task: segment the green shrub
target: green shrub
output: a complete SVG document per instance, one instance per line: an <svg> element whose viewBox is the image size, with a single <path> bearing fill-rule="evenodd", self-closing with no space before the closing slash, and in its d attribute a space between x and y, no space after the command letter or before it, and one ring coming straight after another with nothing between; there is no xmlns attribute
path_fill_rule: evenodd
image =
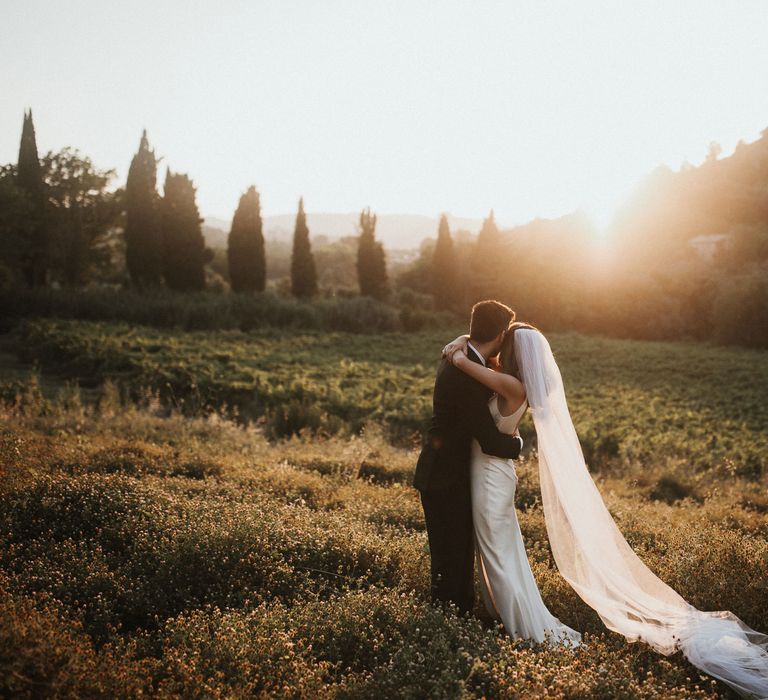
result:
<svg viewBox="0 0 768 700"><path fill-rule="evenodd" d="M758 267L735 278L726 278L718 290L713 305L713 324L715 337L719 342L763 348L768 347L768 282L765 269Z"/></svg>
<svg viewBox="0 0 768 700"><path fill-rule="evenodd" d="M15 572L30 590L47 591L72 605L82 616L86 629L97 638L109 638L111 625L150 627L188 608L208 603L224 606L241 606L246 600L279 597L290 601L310 591L343 585L405 582L424 590L427 577L418 541L411 535L392 536L336 512L323 513L297 506L286 506L255 495L244 502L239 494L220 490L216 496L163 487L164 482L139 481L119 475L84 474L79 476L44 476L14 493L0 505L0 517L5 525L7 550L0 557L0 564Z"/></svg>
<svg viewBox="0 0 768 700"><path fill-rule="evenodd" d="M151 679L156 665L153 659L133 659L135 649L130 643L104 646L98 652L77 621L71 619L63 606L45 596L30 597L12 594L9 590L10 581L0 574L0 678L0 695L4 697L23 698L59 697L84 698L134 698L152 693Z"/></svg>
<svg viewBox="0 0 768 700"><path fill-rule="evenodd" d="M301 330L324 330L366 334L401 330L397 308L366 297L326 299L310 302L281 297L271 292L252 294L223 294L211 291L184 293L163 289L141 291L129 289L95 288L83 289L0 289L0 318L4 318L4 329L8 330L13 320L35 317L48 317L103 321L119 321L161 328L174 328L192 331L238 329L249 332L260 328L287 328ZM456 323L452 317L444 315L430 319L430 326Z"/></svg>
<svg viewBox="0 0 768 700"><path fill-rule="evenodd" d="M673 504L685 498L691 498L694 500L700 500L694 489L689 485L681 482L673 476L667 475L663 475L657 482L650 494L650 499L662 501L669 504Z"/></svg>
<svg viewBox="0 0 768 700"><path fill-rule="evenodd" d="M587 637L585 646L576 652L560 647L539 646L529 650L525 644L513 644L495 631L483 629L478 621L463 619L437 610L412 595L393 589L344 592L324 600L291 607L276 602L241 611L204 610L170 620L163 632L164 691L194 696L201 691L215 696L250 695L301 697L375 698L388 697L431 697L435 698L496 697L674 698L708 697L706 692L692 686L689 669L645 653L626 655L624 643L611 642L602 637Z"/></svg>

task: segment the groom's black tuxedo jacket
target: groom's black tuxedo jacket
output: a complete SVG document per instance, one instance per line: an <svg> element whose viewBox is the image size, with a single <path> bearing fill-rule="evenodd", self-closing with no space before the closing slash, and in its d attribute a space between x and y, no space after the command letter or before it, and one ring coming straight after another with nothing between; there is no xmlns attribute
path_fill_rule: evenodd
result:
<svg viewBox="0 0 768 700"><path fill-rule="evenodd" d="M413 483L415 488L421 491L431 491L469 483L472 437L476 438L485 453L506 458L518 458L522 444L519 438L499 432L489 411L488 402L493 392L454 366L444 358L438 368L433 395L433 415L423 448L418 459ZM467 353L469 358L476 362L481 361L470 348Z"/></svg>

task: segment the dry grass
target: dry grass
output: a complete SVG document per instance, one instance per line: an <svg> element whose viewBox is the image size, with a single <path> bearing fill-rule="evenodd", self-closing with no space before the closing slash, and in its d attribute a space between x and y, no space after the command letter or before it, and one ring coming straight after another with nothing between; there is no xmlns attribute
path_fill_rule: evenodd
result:
<svg viewBox="0 0 768 700"><path fill-rule="evenodd" d="M122 404L108 385L95 406L84 405L72 388L55 401L45 400L31 384L25 400L3 408L0 438L0 568L2 572L0 681L3 693L26 697L134 697L140 692L160 697L423 697L658 698L729 697L725 687L701 676L678 655L667 659L609 633L556 572L550 558L533 460L520 465L520 520L536 576L547 604L563 621L586 632L587 644L576 652L514 644L489 623L447 615L427 604L429 554L417 495L407 483L416 452L391 446L373 427L358 437L302 438L270 443L257 428L240 426L219 416L185 417L155 405ZM649 565L693 604L708 609L731 609L756 629L768 629L768 595L764 574L768 560L768 517L758 485L737 479L693 483L696 498L660 500L652 496L665 472L631 472L601 476L597 481L624 534Z"/></svg>

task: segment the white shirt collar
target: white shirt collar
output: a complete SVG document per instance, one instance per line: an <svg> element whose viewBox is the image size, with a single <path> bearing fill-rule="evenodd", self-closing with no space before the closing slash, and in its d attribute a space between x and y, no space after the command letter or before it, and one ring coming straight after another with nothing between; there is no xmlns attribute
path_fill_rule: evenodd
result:
<svg viewBox="0 0 768 700"><path fill-rule="evenodd" d="M471 348L474 353L480 358L483 365L483 366L487 366L486 361L486 360L482 354L473 346L471 342L468 341L467 344L469 348Z"/></svg>

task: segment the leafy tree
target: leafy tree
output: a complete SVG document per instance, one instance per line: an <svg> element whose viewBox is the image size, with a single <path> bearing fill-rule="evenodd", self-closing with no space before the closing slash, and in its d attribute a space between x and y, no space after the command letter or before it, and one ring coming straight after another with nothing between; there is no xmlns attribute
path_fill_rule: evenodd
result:
<svg viewBox="0 0 768 700"><path fill-rule="evenodd" d="M361 296L369 296L381 300L388 296L388 284L385 253L382 244L375 240L375 228L377 217L368 209L362 211L360 215L357 264L358 282Z"/></svg>
<svg viewBox="0 0 768 700"><path fill-rule="evenodd" d="M431 288L435 309L452 309L456 303L457 295L456 262L453 243L450 232L447 218L444 213L440 219L438 230L438 237L433 256Z"/></svg>
<svg viewBox="0 0 768 700"><path fill-rule="evenodd" d="M241 197L233 218L231 230L228 239L228 263L231 288L237 292L245 292L264 291L266 283L266 268L265 249L260 208L260 196L253 184Z"/></svg>
<svg viewBox="0 0 768 700"><path fill-rule="evenodd" d="M205 287L205 264L213 258L213 252L205 246L201 225L202 221L195 200L196 190L190 178L186 174L174 173L167 169L163 197L161 204L161 218L163 245L163 273L167 286L175 290L185 291L200 290Z"/></svg>
<svg viewBox="0 0 768 700"><path fill-rule="evenodd" d="M29 286L44 286L48 283L51 247L51 238L46 213L46 194L41 165L38 155L35 132L31 109L24 116L17 170L17 181L19 189L26 194L29 204L30 224L26 231L26 242L20 255L20 260L23 274Z"/></svg>
<svg viewBox="0 0 768 700"><path fill-rule="evenodd" d="M431 238L425 238L421 243L418 257L396 275L395 285L399 291L407 289L424 295L432 295L432 278L435 248L436 240Z"/></svg>
<svg viewBox="0 0 768 700"><path fill-rule="evenodd" d="M322 289L327 290L332 294L344 294L349 295L356 291L357 281L356 261L358 244L358 236L345 236L337 240L330 240L322 236L316 236L313 245L313 255L315 259L318 271L319 285Z"/></svg>
<svg viewBox="0 0 768 700"><path fill-rule="evenodd" d="M50 211L48 219L53 236L51 263L56 277L66 286L81 286L88 282L94 268L107 264L110 259L108 239L120 219L122 203L122 191L110 192L106 189L115 174L114 170L100 170L94 167L92 161L74 149L65 148L56 153L49 152L43 159L43 171L45 175Z"/></svg>
<svg viewBox="0 0 768 700"><path fill-rule="evenodd" d="M16 164L8 164L0 167L0 262L2 282L0 286L4 288L22 281L23 273L22 262L28 249L33 232L34 212L28 195L18 185Z"/></svg>
<svg viewBox="0 0 768 700"><path fill-rule="evenodd" d="M125 228L126 262L132 282L139 286L160 284L162 280L163 264L162 236L159 207L159 196L156 189L158 159L149 147L146 130L143 130L138 152L132 158L128 174L125 191L126 219Z"/></svg>
<svg viewBox="0 0 768 700"><path fill-rule="evenodd" d="M291 263L291 291L294 296L301 298L307 298L316 295L318 290L317 275L314 258L312 252L304 207L303 198L300 198L294 233Z"/></svg>

